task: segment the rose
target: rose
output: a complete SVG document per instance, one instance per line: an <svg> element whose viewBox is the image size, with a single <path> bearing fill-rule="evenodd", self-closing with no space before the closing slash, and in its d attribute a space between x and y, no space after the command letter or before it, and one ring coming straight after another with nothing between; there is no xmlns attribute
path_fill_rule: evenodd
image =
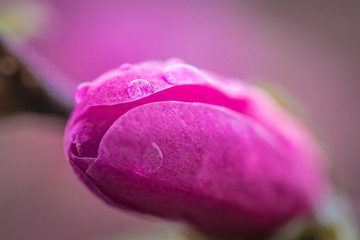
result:
<svg viewBox="0 0 360 240"><path fill-rule="evenodd" d="M91 190L108 203L119 208L187 222L204 231L222 233L259 235L273 230L292 219L310 213L319 202L324 192L323 156L311 134L301 122L281 109L266 93L251 85L203 71L173 58L165 62L152 61L134 65L126 64L104 74L94 81L81 84L75 94L76 106L67 125L65 137L66 152L70 163L79 177Z"/></svg>

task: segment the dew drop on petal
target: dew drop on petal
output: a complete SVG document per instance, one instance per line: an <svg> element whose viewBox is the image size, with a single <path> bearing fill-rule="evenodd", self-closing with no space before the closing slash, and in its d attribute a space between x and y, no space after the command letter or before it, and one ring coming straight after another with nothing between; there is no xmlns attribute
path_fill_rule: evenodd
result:
<svg viewBox="0 0 360 240"><path fill-rule="evenodd" d="M185 64L185 61L183 59L177 58L170 58L166 60L166 64L170 66L170 65L179 64Z"/></svg>
<svg viewBox="0 0 360 240"><path fill-rule="evenodd" d="M123 63L125 64L120 65L119 69L123 71L130 70L132 68L132 64L128 63Z"/></svg>
<svg viewBox="0 0 360 240"><path fill-rule="evenodd" d="M130 82L127 89L128 96L132 99L136 99L144 97L154 92L153 86L147 80L141 79L137 79Z"/></svg>
<svg viewBox="0 0 360 240"><path fill-rule="evenodd" d="M159 146L154 142L152 142L150 146L145 151L142 156L141 164L141 169L139 169L139 173L144 175L145 174L156 172L162 166L163 160L163 154Z"/></svg>
<svg viewBox="0 0 360 240"><path fill-rule="evenodd" d="M202 83L207 82L206 78L204 73L203 73L198 69L190 65L184 64L176 64L166 69L164 74L163 75L163 79L168 82L168 83L173 85L180 84Z"/></svg>
<svg viewBox="0 0 360 240"><path fill-rule="evenodd" d="M75 94L75 101L77 104L81 102L82 98L83 99L87 92L89 88L89 83L87 82L83 82L85 83L82 83L78 86L76 91Z"/></svg>

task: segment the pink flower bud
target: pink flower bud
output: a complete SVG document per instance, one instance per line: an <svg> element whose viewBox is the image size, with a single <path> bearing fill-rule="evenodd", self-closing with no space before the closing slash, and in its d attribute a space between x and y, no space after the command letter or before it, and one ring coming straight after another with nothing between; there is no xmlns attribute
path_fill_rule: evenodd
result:
<svg viewBox="0 0 360 240"><path fill-rule="evenodd" d="M67 156L77 175L91 190L108 203L119 208L186 222L202 230L221 233L251 234L256 235L271 231L292 219L310 213L319 202L324 194L324 167L323 156L311 134L301 122L281 109L266 93L249 84L202 71L173 58L165 62L151 61L134 65L125 64L104 74L94 81L81 84L76 93L76 106L67 125L65 140Z"/></svg>

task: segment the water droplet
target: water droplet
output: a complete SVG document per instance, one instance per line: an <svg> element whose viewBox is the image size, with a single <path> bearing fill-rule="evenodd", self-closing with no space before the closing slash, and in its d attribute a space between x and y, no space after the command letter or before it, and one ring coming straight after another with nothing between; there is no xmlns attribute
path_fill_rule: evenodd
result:
<svg viewBox="0 0 360 240"><path fill-rule="evenodd" d="M129 63L125 63L123 64L118 68L123 71L130 70L132 68L132 64Z"/></svg>
<svg viewBox="0 0 360 240"><path fill-rule="evenodd" d="M168 66L178 64L185 64L185 61L183 59L179 58L170 58L166 60L166 63Z"/></svg>
<svg viewBox="0 0 360 240"><path fill-rule="evenodd" d="M178 64L170 67L166 69L164 75L163 73L163 77L168 83L173 85L180 84L202 83L207 82L205 74L203 73L198 69L190 65L184 64Z"/></svg>
<svg viewBox="0 0 360 240"><path fill-rule="evenodd" d="M129 83L127 90L128 94L128 96L132 99L136 99L147 96L148 95L154 92L153 86L147 80L141 79L136 79Z"/></svg>
<svg viewBox="0 0 360 240"><path fill-rule="evenodd" d="M158 156L162 159L163 159L163 155L161 150L157 144L153 142L152 144L152 148L156 150L158 154Z"/></svg>
<svg viewBox="0 0 360 240"><path fill-rule="evenodd" d="M159 146L154 142L152 142L150 147L146 149L142 156L141 166L141 170L138 172L142 174L152 173L156 171L162 166L163 160L163 154Z"/></svg>
<svg viewBox="0 0 360 240"><path fill-rule="evenodd" d="M76 91L75 94L75 101L77 104L81 102L82 98L83 99L87 92L89 88L90 84L89 82L86 82L82 83L78 86Z"/></svg>

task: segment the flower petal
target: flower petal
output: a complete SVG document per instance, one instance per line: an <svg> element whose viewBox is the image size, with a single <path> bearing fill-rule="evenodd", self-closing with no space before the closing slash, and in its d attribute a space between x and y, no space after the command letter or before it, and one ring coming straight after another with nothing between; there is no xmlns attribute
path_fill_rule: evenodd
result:
<svg viewBox="0 0 360 240"><path fill-rule="evenodd" d="M247 231L252 232L258 230L265 231L283 223L290 218L303 213L313 206L316 192L311 185L316 181L318 172L305 161L290 152L273 137L271 133L249 118L221 107L197 103L167 102L159 102L142 105L127 112L113 124L102 139L97 160L85 172L111 200L123 207L168 218L185 219L201 228L209 230L215 229L225 232Z"/></svg>

